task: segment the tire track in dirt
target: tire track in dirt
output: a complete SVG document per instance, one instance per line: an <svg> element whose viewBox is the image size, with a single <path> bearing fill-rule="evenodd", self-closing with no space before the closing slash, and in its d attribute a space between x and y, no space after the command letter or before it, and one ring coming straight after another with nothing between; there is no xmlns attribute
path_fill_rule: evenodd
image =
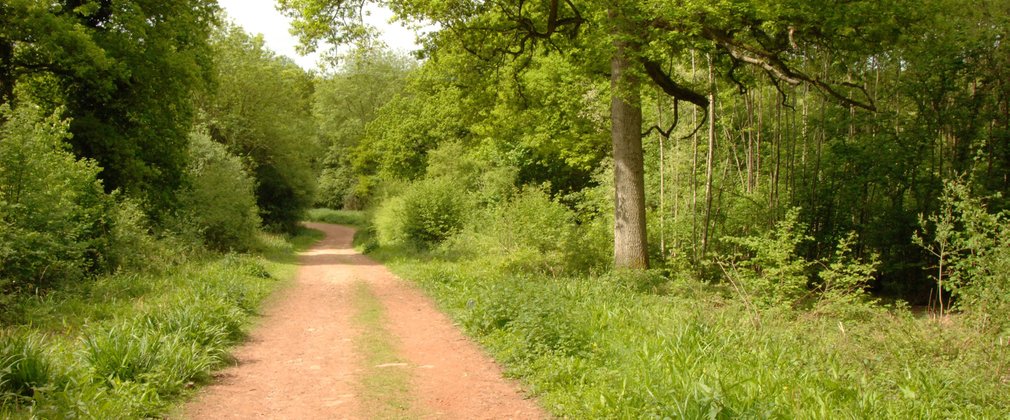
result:
<svg viewBox="0 0 1010 420"><path fill-rule="evenodd" d="M500 369L415 287L395 277L386 268L351 249L354 229L335 225L311 223L307 226L325 232L326 238L301 255L299 272L293 285L282 291L266 309L261 324L252 332L250 341L235 351L237 364L218 373L216 382L205 389L184 408L184 417L195 419L256 418L305 419L371 418L382 417L469 419L535 419L548 417L532 400L524 399L516 383L502 378ZM359 313L366 305L374 305L384 326L380 341L395 353L394 362L377 364L377 359L361 353L370 347L361 343L371 339ZM407 372L406 389L392 387L392 393L406 392L405 400L396 395L378 395L371 383L384 383L379 376L391 368ZM385 400L406 401L406 408L392 412L382 409ZM362 302L362 296L375 302Z"/></svg>

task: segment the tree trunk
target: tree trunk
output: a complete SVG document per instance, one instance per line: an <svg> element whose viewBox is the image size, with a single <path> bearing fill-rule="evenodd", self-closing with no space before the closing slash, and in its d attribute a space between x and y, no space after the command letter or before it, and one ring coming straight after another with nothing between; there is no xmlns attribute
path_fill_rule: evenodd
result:
<svg viewBox="0 0 1010 420"><path fill-rule="evenodd" d="M713 177L714 155L716 144L716 95L712 60L711 56L708 56L709 84L710 91L709 96L708 123L708 145L706 165L705 206L704 224L702 234L702 257L706 256L708 250L710 229L712 212L712 206L713 196L712 192L713 186Z"/></svg>
<svg viewBox="0 0 1010 420"><path fill-rule="evenodd" d="M624 41L619 40L615 42L615 49L611 64L611 94L612 98L611 117L611 131L614 163L615 189L614 254L615 268L643 269L648 268L644 184L644 163L641 133L642 115L639 80L631 71L632 60L629 56L629 45Z"/></svg>

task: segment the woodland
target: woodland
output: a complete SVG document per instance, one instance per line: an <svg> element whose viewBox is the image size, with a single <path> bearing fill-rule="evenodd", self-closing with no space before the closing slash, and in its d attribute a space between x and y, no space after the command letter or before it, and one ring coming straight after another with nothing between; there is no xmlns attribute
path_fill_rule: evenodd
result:
<svg viewBox="0 0 1010 420"><path fill-rule="evenodd" d="M387 1L278 0L305 52L322 50L327 62L317 70L304 70L229 22L214 0L2 0L0 15L0 416L31 417L158 417L228 361L228 348L240 341L260 302L291 275L293 252L312 240L302 219L356 225L356 246L425 289L466 333L479 342L555 416L577 418L837 418L996 418L1010 411L1010 154L1010 2L998 1L902 0L639 0L601 3L594 0ZM388 50L361 17L379 3L405 22L426 28L411 55Z"/></svg>

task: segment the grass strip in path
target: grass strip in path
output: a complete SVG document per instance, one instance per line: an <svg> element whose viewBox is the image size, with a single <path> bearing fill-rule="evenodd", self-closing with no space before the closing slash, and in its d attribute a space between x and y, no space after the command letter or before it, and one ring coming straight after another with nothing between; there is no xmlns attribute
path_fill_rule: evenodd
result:
<svg viewBox="0 0 1010 420"><path fill-rule="evenodd" d="M361 376L360 395L363 409L369 418L385 419L404 418L417 418L416 413L411 413L411 400L409 396L410 377L412 368L396 351L397 341L386 328L387 319L384 307L365 280L356 280L352 287L352 300L355 311L353 321L360 330L355 347L356 352L363 358L364 368Z"/></svg>

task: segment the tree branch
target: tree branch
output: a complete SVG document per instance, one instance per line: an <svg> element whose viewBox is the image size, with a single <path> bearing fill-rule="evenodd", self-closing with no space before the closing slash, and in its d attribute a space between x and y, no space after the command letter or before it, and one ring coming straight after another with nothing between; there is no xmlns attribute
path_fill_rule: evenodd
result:
<svg viewBox="0 0 1010 420"><path fill-rule="evenodd" d="M810 84L846 105L858 107L871 111L877 111L872 98L864 88L855 84L846 82L842 85L859 89L866 98L865 102L853 98L843 94L826 82L818 78L809 76L799 71L792 69L779 58L776 54L748 46L736 41L728 33L710 28L706 28L701 31L702 36L712 41L727 51L734 59L757 66L763 69L773 78L791 85L796 86L804 82Z"/></svg>
<svg viewBox="0 0 1010 420"><path fill-rule="evenodd" d="M642 62L649 77L667 94L679 100L683 100L691 103L703 108L707 108L709 104L709 100L705 96L678 84L669 77L662 69L661 65L657 62L650 60L642 59Z"/></svg>

